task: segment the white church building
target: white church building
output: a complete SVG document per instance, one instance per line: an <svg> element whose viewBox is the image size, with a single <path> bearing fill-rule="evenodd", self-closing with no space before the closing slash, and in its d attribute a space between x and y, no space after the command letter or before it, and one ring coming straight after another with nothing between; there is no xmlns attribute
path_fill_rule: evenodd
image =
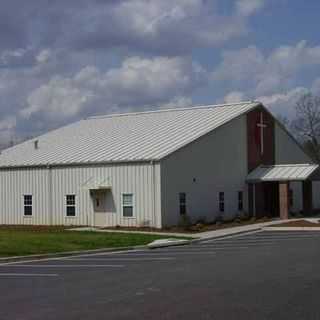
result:
<svg viewBox="0 0 320 320"><path fill-rule="evenodd" d="M311 213L314 208L320 207L319 190L317 184L318 168L304 152L295 140L260 102L245 102L236 104L196 107L102 116L85 119L2 151L0 155L0 225L21 224L48 225L133 226L148 226L160 228L178 224L186 215L193 221L204 219L209 222L218 218L229 219L242 214L259 217L268 215L286 218L289 212L300 212Z"/></svg>

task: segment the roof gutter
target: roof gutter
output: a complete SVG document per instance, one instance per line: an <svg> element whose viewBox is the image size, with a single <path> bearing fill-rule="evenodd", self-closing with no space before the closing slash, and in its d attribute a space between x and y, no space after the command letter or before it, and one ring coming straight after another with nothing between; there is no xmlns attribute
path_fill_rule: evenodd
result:
<svg viewBox="0 0 320 320"><path fill-rule="evenodd" d="M127 161L129 160L121 161L108 161L92 162L88 162L60 163L52 163L42 164L22 165L4 166L0 166L0 171L4 170L15 169L35 169L33 168L40 169L65 168L72 167L76 167L97 166L102 166L100 165L107 166L117 165L136 164L145 164L156 163L160 161L157 159L139 159L141 160L137 160Z"/></svg>

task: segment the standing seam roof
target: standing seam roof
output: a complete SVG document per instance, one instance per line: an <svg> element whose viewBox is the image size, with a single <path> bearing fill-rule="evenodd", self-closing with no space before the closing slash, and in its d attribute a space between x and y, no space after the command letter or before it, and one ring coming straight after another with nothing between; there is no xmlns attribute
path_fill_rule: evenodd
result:
<svg viewBox="0 0 320 320"><path fill-rule="evenodd" d="M247 182L253 182L276 181L303 181L309 178L319 167L318 165L314 164L287 164L285 165L272 165L268 166L262 165L257 168L250 173L247 177Z"/></svg>
<svg viewBox="0 0 320 320"><path fill-rule="evenodd" d="M34 166L45 165L60 165L108 162L122 162L159 160L213 130L260 105L260 102L244 102L235 104L221 105L212 105L200 107L174 109L96 117L86 119L50 132L39 137L25 142L3 151L0 156L0 167ZM33 142L39 140L39 147L36 151Z"/></svg>

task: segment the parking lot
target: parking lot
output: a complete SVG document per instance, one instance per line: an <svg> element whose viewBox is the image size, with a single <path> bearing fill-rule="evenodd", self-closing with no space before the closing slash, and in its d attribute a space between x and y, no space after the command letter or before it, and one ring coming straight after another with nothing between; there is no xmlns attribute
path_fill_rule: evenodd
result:
<svg viewBox="0 0 320 320"><path fill-rule="evenodd" d="M319 319L320 274L318 270L320 261L320 232L269 232L254 233L184 246L150 250L141 250L117 253L86 255L22 263L4 264L0 266L0 319L47 319L204 319Z"/></svg>

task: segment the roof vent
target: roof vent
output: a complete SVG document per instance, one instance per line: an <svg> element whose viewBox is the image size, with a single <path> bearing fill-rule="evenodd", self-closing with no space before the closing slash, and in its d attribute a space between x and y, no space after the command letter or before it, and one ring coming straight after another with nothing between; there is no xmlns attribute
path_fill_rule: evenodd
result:
<svg viewBox="0 0 320 320"><path fill-rule="evenodd" d="M40 141L36 140L34 142L34 148L36 151L39 147L39 142Z"/></svg>

